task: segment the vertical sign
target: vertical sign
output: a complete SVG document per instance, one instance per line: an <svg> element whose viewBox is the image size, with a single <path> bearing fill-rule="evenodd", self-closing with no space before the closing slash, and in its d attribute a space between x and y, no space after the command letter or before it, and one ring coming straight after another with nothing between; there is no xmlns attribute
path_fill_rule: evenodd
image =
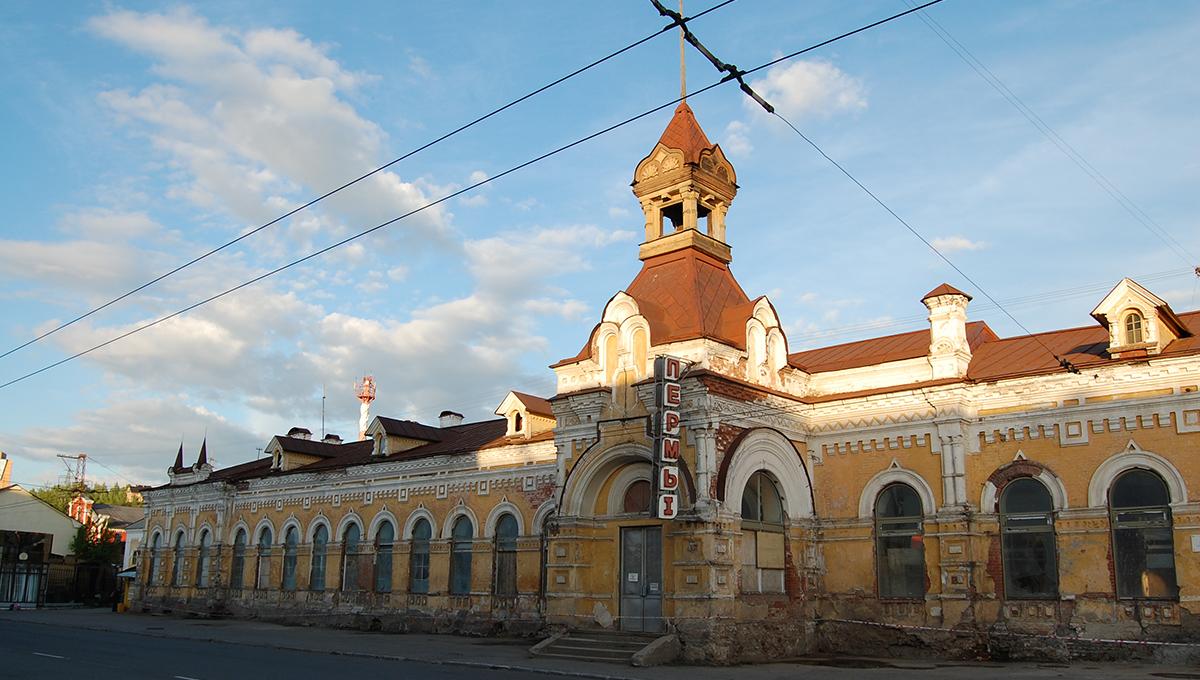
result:
<svg viewBox="0 0 1200 680"><path fill-rule="evenodd" d="M657 412L655 426L655 463L657 498L657 518L662 519L674 519L678 513L679 489L680 479L678 463L680 452L680 435L681 377L683 363L680 359L668 356L659 356L654 360Z"/></svg>

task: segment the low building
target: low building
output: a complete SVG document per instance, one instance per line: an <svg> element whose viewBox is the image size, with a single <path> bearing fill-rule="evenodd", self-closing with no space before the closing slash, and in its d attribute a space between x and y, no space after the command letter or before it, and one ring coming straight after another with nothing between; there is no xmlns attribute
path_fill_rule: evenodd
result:
<svg viewBox="0 0 1200 680"><path fill-rule="evenodd" d="M686 659L724 662L778 658L819 650L883 653L918 646L949 654L1120 654L1155 648L1153 642L1194 640L1200 628L1200 502L1200 312L1179 313L1139 284L1125 278L1092 311L1090 325L1005 339L968 315L971 296L942 283L920 298L929 329L805 351L791 351L783 323L767 296L749 297L733 276L725 216L739 188L733 166L683 103L634 174L633 190L646 217L641 272L611 298L580 352L556 364L557 394L547 401L513 392L496 412L503 419L469 424L448 413L437 426L376 417L364 442L312 441L304 430L271 440L268 458L217 472L201 462L185 470L180 455L167 486L145 492L150 550L144 551L141 603L155 607L221 608L249 615L361 619L388 628L500 630L613 628L679 634ZM1079 651L1095 638L1120 638L1147 644Z"/></svg>
<svg viewBox="0 0 1200 680"><path fill-rule="evenodd" d="M13 461L0 451L0 605L17 604L35 605L43 602L46 595L48 566L52 563L60 563L73 553L72 544L80 524L11 480Z"/></svg>

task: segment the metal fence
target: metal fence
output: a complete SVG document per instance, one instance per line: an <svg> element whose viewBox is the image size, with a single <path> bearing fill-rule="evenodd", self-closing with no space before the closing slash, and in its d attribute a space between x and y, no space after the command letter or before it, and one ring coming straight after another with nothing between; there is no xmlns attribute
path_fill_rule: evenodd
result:
<svg viewBox="0 0 1200 680"><path fill-rule="evenodd" d="M114 567L100 564L63 564L5 563L0 565L0 604L34 607L47 604L74 603L89 605L111 605L118 595L119 590Z"/></svg>
<svg viewBox="0 0 1200 680"><path fill-rule="evenodd" d="M42 564L10 563L0 565L0 604L30 606L39 606L45 603L48 583L48 565Z"/></svg>

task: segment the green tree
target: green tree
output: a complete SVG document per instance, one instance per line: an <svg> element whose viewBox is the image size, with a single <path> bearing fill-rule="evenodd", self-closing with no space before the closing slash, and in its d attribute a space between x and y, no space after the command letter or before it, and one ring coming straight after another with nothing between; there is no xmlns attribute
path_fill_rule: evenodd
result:
<svg viewBox="0 0 1200 680"><path fill-rule="evenodd" d="M85 490L83 495L97 503L116 505L141 506L143 501L137 499L129 500L128 492L130 487L115 485L111 487L102 483L90 487ZM74 487L56 484L50 487L29 490L33 495L65 513L71 499L75 497Z"/></svg>
<svg viewBox="0 0 1200 680"><path fill-rule="evenodd" d="M122 561L124 547L122 542L118 541L115 532L107 529L97 530L90 525L85 525L78 528L76 534L71 543L71 548L78 561L85 563L112 564L118 564Z"/></svg>

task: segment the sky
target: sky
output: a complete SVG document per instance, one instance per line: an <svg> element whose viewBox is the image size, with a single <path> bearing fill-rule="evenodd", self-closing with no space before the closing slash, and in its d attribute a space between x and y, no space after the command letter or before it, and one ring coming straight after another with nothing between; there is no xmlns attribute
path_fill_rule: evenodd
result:
<svg viewBox="0 0 1200 680"><path fill-rule="evenodd" d="M1181 312L1198 308L1200 142L1200 51L1200 6L1189 2L945 2L926 11L1121 194L1182 246L1168 247L965 63L919 16L911 15L753 74L749 81L786 116L976 282L968 282L791 131L727 84L688 99L702 126L734 162L741 190L727 215L734 273L751 297L767 293L783 319L792 351L926 327L922 294L946 281L976 296L967 313L1005 336L1093 324L1088 312L1123 275L1141 282ZM62 5L15 1L0 6L0 352L6 351L582 65L653 33L666 24L649 2L345 3L154 3L109 1ZM628 183L670 118L669 107L105 348L0 390L0 448L14 460L14 480L32 486L55 481L65 469L57 454L88 453L90 480L161 484L181 442L190 465L203 439L218 468L254 459L273 435L300 425L320 434L323 400L326 432L357 435L356 378L372 373L379 387L373 413L432 422L444 408L486 419L510 388L549 396L555 387L549 364L579 352L607 300L637 274L642 218ZM0 383L28 373L672 99L679 91L678 34L665 33L27 348L0 359ZM904 0L870 2L739 0L693 22L692 29L719 58L747 69L908 8ZM714 69L690 51L686 82L692 91L719 80ZM988 295L1004 304L1020 326L986 301ZM717 3L687 2L687 15Z"/></svg>

